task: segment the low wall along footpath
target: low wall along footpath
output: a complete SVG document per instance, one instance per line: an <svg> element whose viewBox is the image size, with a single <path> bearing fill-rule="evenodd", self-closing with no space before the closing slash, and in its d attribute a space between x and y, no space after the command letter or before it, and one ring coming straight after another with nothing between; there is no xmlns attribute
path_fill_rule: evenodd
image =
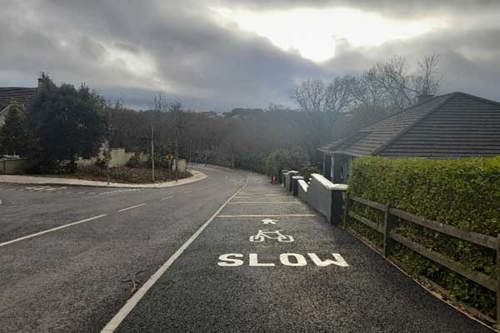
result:
<svg viewBox="0 0 500 333"><path fill-rule="evenodd" d="M27 169L32 166L32 162L31 164L27 159L20 158L12 159L7 158L4 158L0 159L0 173L3 174L8 175L21 174Z"/></svg>
<svg viewBox="0 0 500 333"><path fill-rule="evenodd" d="M344 194L347 189L347 185L343 184L334 184L320 174L312 173L309 183L305 181L303 177L298 175L298 171L284 171L282 174L282 183L286 190L292 194L298 197L324 216L325 216L330 223L335 224L340 224L343 214L343 200Z"/></svg>
<svg viewBox="0 0 500 333"><path fill-rule="evenodd" d="M465 309L468 314L498 329L500 321L500 233L494 233L497 220L500 177L499 168L500 158L494 159L473 159L460 161L386 160L358 160L352 168L349 192L347 184L334 184L320 174L312 174L310 179L305 180L295 171L283 170L280 180L287 191L292 193L324 216L331 223L347 230L390 261L432 289L444 295L448 303L460 304L455 308ZM457 211L463 206L470 211L466 223L457 223ZM434 206L431 210L420 202L429 196ZM439 272L437 281L433 281L433 276L424 272ZM424 213L417 211L421 206L428 210ZM460 196L468 197L464 202L459 201ZM449 195L457 197L450 202ZM430 246L429 239L435 242ZM385 171L386 177L380 177ZM449 205L454 207L450 212ZM423 199L419 201L419 194Z"/></svg>

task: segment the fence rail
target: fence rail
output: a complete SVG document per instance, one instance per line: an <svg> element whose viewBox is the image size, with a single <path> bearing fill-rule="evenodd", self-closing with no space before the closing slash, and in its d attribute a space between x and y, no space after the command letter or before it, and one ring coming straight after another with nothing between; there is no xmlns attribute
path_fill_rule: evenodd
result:
<svg viewBox="0 0 500 333"><path fill-rule="evenodd" d="M383 255L387 257L391 248L395 242L421 255L438 264L443 266L456 273L496 293L496 314L497 328L500 323L500 235L496 237L463 230L415 215L393 207L391 207L390 203L384 204L369 200L359 197L346 195L345 209L344 214L344 224L348 225L349 217L376 231L383 234ZM496 251L496 278L493 278L486 274L478 271L467 270L461 263L448 258L441 254L409 239L393 231L401 220L412 223L431 230ZM351 211L352 201L360 205L372 208L384 213L384 224L382 225Z"/></svg>

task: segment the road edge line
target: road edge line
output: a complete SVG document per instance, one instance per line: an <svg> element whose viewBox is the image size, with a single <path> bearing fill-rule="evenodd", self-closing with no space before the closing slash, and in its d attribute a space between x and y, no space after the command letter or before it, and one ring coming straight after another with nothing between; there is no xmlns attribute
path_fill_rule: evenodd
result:
<svg viewBox="0 0 500 333"><path fill-rule="evenodd" d="M200 226L194 234L171 256L168 259L134 294L127 301L100 332L103 333L110 333L114 332L150 289L191 244L204 230L236 195L247 186L248 182L248 178L244 184L220 206L217 210L204 224Z"/></svg>

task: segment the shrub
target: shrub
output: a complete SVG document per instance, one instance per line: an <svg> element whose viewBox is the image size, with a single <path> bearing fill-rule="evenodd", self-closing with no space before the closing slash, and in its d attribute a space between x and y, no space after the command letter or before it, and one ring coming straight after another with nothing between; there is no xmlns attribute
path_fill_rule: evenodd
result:
<svg viewBox="0 0 500 333"><path fill-rule="evenodd" d="M138 168L144 166L145 166L146 163L141 162L140 157L140 155L136 153L136 154L133 155L126 164L127 167L134 168Z"/></svg>
<svg viewBox="0 0 500 333"><path fill-rule="evenodd" d="M355 159L351 166L349 182L349 193L381 203L390 203L394 206L405 211L465 230L485 234L496 237L500 232L500 157L490 158L468 158L449 160L440 160L419 158L401 159L371 157ZM489 314L493 313L495 301L494 294L403 247L398 247L393 254L407 270L417 275L421 275L431 279L448 289L451 295ZM479 271L494 276L496 271L493 251L402 221L396 231L408 238L461 263L466 269ZM353 221L351 227L380 246L381 235ZM360 214L382 224L383 214L370 208L365 208L355 204L352 208Z"/></svg>
<svg viewBox="0 0 500 333"><path fill-rule="evenodd" d="M109 180L113 182L138 183L150 183L152 178L151 169L149 168L139 168L121 167L103 168L96 165L92 165L90 166L84 166L79 168L74 175L78 178L103 181L107 181L109 175ZM162 168L157 168L155 171L155 178L156 182L159 182L171 180L175 178L171 172ZM184 178L190 176L189 172L177 174L177 178Z"/></svg>
<svg viewBox="0 0 500 333"><path fill-rule="evenodd" d="M273 176L279 176L280 171L284 169L302 171L310 167L309 159L306 153L301 149L293 149L289 150L285 149L281 149L273 152L269 154L265 160L265 170L268 175Z"/></svg>

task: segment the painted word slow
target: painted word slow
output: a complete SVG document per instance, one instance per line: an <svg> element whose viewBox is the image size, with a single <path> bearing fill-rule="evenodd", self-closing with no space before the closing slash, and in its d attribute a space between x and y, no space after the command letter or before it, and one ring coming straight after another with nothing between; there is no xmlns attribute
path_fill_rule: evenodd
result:
<svg viewBox="0 0 500 333"><path fill-rule="evenodd" d="M319 267L336 266L345 267L349 267L348 264L340 254L336 253L331 253L331 257L323 256L323 258L314 253L307 253L308 260L305 255L294 253L283 253L279 255L279 258L262 260L259 257L257 253L249 253L247 262L244 254L238 253L229 253L220 255L217 265L223 267L234 267L246 265L253 267L273 267L277 265L296 267L306 266L311 263Z"/></svg>
<svg viewBox="0 0 500 333"><path fill-rule="evenodd" d="M267 231L259 230L257 234L258 235L250 236L250 239L249 237L250 242L265 242L263 241L267 239L270 240L276 240L279 242L293 242L294 238L293 237L289 235L285 235L280 232L280 230L272 231Z"/></svg>

